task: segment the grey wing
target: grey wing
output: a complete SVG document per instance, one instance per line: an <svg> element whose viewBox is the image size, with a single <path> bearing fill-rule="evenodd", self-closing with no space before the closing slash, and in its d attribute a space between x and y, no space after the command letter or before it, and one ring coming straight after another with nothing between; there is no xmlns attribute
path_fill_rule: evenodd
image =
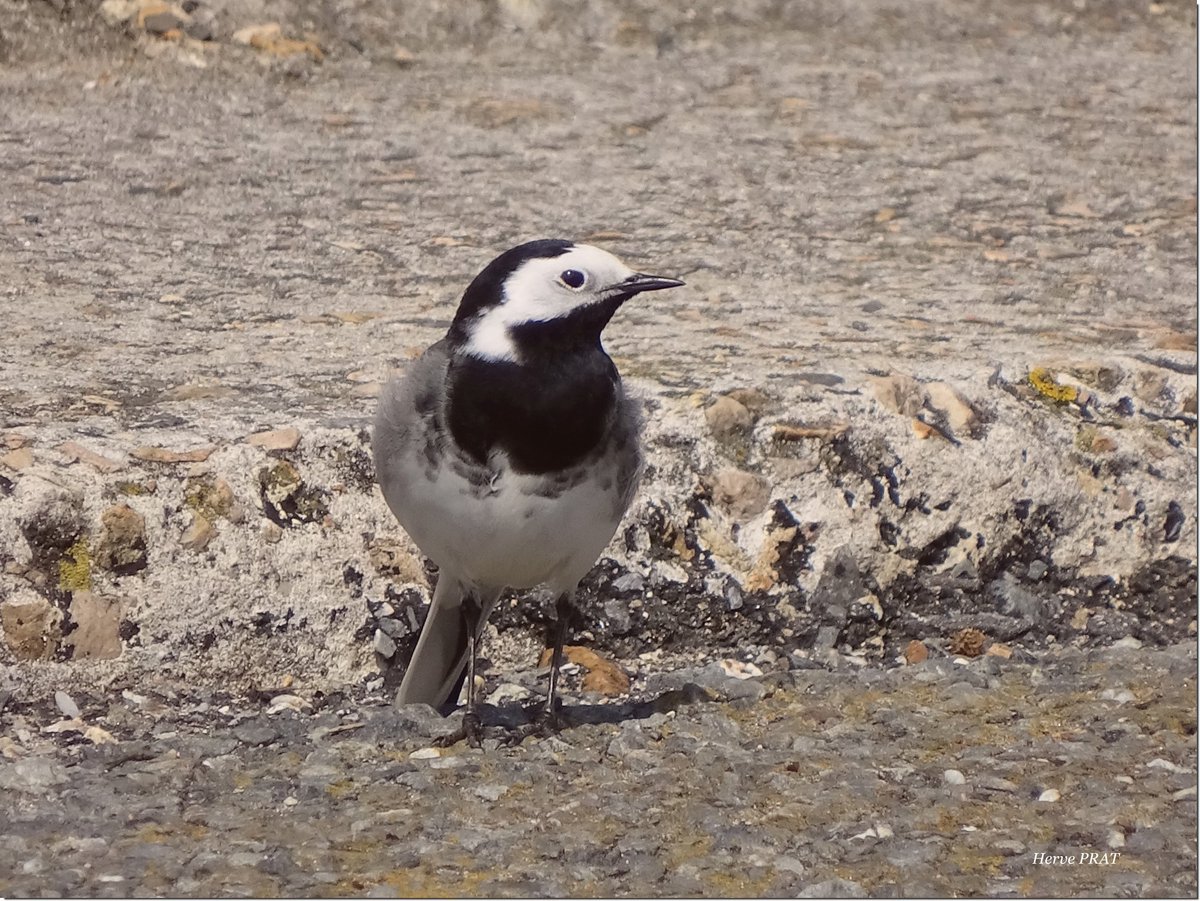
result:
<svg viewBox="0 0 1200 901"><path fill-rule="evenodd" d="M643 404L641 400L628 396L622 388L615 416L611 440L617 460L618 516L623 515L630 505L640 482L645 465L641 442Z"/></svg>
<svg viewBox="0 0 1200 901"><path fill-rule="evenodd" d="M440 435L441 427L440 421L445 387L445 374L449 359L447 342L443 340L430 347L414 362L402 376L392 379L384 387L375 416L372 438L372 449L378 480L386 498L402 461L430 451Z"/></svg>

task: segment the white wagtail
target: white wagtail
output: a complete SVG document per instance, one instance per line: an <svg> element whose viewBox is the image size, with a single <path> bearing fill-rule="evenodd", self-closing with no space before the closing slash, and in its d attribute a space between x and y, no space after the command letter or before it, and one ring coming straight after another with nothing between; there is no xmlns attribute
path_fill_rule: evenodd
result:
<svg viewBox="0 0 1200 901"><path fill-rule="evenodd" d="M475 663L480 634L502 590L546 585L556 596L557 623L544 718L553 721L557 680L576 587L611 539L632 498L642 469L638 411L626 396L617 369L601 345L600 334L619 307L637 293L681 286L682 281L636 273L607 251L562 240L538 240L509 249L487 265L465 290L449 332L384 389L375 419L372 450L383 495L402 526L440 571L428 614L397 695L397 703L424 702L446 711L454 707L465 676L467 684L468 735L478 724L475 703Z"/></svg>

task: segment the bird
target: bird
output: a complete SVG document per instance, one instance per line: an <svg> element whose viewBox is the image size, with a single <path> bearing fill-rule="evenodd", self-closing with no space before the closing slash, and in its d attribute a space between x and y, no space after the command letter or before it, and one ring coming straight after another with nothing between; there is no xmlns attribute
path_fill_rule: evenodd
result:
<svg viewBox="0 0 1200 901"><path fill-rule="evenodd" d="M455 709L465 679L467 687L465 725L469 739L479 728L475 677L481 633L503 590L547 586L555 598L556 624L546 700L537 719L552 726L556 719L556 688L577 587L610 541L632 500L643 470L640 405L627 395L615 364L603 348L600 335L622 305L639 294L683 286L682 280L639 273L602 248L560 239L540 239L510 248L488 263L466 287L448 331L381 391L372 434L372 452L382 496L401 526L439 570L424 625L396 695L396 704L426 703L447 715Z"/></svg>

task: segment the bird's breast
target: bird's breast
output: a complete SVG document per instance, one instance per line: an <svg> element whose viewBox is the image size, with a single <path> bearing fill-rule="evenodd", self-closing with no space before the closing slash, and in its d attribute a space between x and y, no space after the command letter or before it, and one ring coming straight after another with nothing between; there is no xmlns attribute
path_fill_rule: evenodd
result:
<svg viewBox="0 0 1200 901"><path fill-rule="evenodd" d="M515 472L538 475L571 469L591 454L604 442L619 400L619 378L610 359L597 347L594 351L520 363L481 359L464 355L452 360L447 371L446 422L453 440L473 460L484 465L493 454L502 452Z"/></svg>

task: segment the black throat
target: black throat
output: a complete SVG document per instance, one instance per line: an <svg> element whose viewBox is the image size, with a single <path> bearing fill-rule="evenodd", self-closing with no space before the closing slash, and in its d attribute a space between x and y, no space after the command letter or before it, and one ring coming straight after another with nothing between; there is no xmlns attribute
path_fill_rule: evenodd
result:
<svg viewBox="0 0 1200 901"><path fill-rule="evenodd" d="M620 379L614 364L600 345L600 332L621 302L616 298L611 304L598 304L550 322L531 322L509 330L519 354L519 362L482 359L463 353L466 336L452 328L449 338L454 349L447 375L447 422L455 440L472 458L485 465L492 451L503 450L516 471L537 474L559 471L583 461L606 438L619 399Z"/></svg>

